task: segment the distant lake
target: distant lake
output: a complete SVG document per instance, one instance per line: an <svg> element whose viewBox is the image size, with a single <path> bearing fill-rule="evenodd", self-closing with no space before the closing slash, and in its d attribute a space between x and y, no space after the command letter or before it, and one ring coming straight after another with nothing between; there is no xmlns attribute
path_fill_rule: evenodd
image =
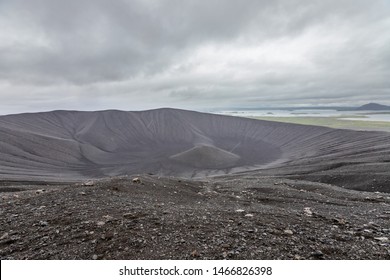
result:
<svg viewBox="0 0 390 280"><path fill-rule="evenodd" d="M343 118L343 120L357 120L374 121L383 121L390 122L390 114L369 114L367 115L363 115L367 118L361 119L363 118L353 118L355 117L347 118Z"/></svg>
<svg viewBox="0 0 390 280"><path fill-rule="evenodd" d="M381 121L390 122L390 111L346 111L328 110L310 109L288 110L263 110L233 110L213 111L212 113L235 116L244 117L333 117L345 120L375 121Z"/></svg>

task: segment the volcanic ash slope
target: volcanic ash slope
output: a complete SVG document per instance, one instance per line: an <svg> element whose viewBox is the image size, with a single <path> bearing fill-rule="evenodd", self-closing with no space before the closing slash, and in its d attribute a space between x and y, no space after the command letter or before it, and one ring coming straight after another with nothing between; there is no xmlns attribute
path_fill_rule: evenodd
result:
<svg viewBox="0 0 390 280"><path fill-rule="evenodd" d="M361 132L272 122L171 109L160 109L140 112L107 111L91 112L62 111L0 116L0 180L18 180L75 181L90 178L141 173L148 173L166 176L195 177L218 175L257 169L277 170L275 172L291 172L298 166L302 169L316 167L320 168L337 163L339 169L346 162L357 164L381 164L382 168L388 167L390 146L389 134L378 132Z"/></svg>

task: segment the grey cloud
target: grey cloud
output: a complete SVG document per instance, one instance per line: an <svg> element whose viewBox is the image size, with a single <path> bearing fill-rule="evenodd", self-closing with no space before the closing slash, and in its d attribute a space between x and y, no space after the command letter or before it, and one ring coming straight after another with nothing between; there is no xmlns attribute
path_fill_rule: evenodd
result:
<svg viewBox="0 0 390 280"><path fill-rule="evenodd" d="M95 1L89 0L81 1L40 0L36 1L12 1L3 9L10 9L15 17L22 18L25 25L30 25L43 34L51 44L46 48L35 49L27 45L21 49L15 48L2 51L4 62L8 56L8 64L2 66L3 77L14 78L25 76L31 81L34 72L37 81L51 79L57 82L62 79L77 83L124 79L141 72L153 73L162 69L171 63L172 58L183 51L191 52L192 48L204 42L234 39L249 30L248 36L255 38L262 34L276 34L280 36L290 32L288 27L302 29L308 23L303 21L306 15L316 13L315 5L298 9L297 16L287 16L297 3L293 0L282 3L278 1L247 1L243 3L235 1L164 1L158 5L153 1ZM16 54L10 56L9 51ZM283 6L288 3L288 7Z"/></svg>
<svg viewBox="0 0 390 280"><path fill-rule="evenodd" d="M12 38L0 43L0 96L5 96L4 90L11 91L13 98L7 99L10 107L21 101L26 94L45 96L45 108L61 106L55 103L59 96L65 106L90 109L101 109L105 106L125 106L121 100L134 101L131 108L157 106L207 107L211 103L229 105L281 102L290 104L293 100L310 103L356 100L370 99L367 94L381 101L390 102L388 77L390 73L390 5L388 1L375 0L315 1L250 0L244 1L201 1L189 0L145 1L73 0L69 1L51 0L2 0L0 4L0 38ZM245 56L246 47L261 48L280 39L294 46L294 40L298 40L296 48L307 47L307 52L292 62L284 59L285 53L273 53L274 57L260 56L252 59ZM197 58L199 50L212 46L220 56L215 64L223 65L217 67L207 58ZM233 58L223 47L238 48ZM88 101L92 98L99 98L89 108ZM40 108L31 98L31 108Z"/></svg>

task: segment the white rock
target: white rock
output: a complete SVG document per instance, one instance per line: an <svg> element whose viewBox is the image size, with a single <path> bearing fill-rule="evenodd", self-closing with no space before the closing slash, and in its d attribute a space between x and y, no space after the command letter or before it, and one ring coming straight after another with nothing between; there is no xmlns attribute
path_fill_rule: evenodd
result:
<svg viewBox="0 0 390 280"><path fill-rule="evenodd" d="M374 239L378 241L385 242L387 242L389 239L386 237L375 237Z"/></svg>
<svg viewBox="0 0 390 280"><path fill-rule="evenodd" d="M113 217L109 215L106 215L102 217L107 221L111 221L115 219Z"/></svg>
<svg viewBox="0 0 390 280"><path fill-rule="evenodd" d="M0 238L0 240L2 240L8 237L10 235L8 233L4 233Z"/></svg>
<svg viewBox="0 0 390 280"><path fill-rule="evenodd" d="M135 183L141 183L141 182L140 178L136 177L132 179L132 182Z"/></svg>
<svg viewBox="0 0 390 280"><path fill-rule="evenodd" d="M305 215L310 217L311 215L312 217L313 213L309 207L305 207L307 208L304 208L304 213Z"/></svg>

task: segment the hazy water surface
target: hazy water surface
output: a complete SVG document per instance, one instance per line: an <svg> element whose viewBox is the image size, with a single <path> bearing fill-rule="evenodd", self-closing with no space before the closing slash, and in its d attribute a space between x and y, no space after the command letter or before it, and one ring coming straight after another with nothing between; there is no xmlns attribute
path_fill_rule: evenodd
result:
<svg viewBox="0 0 390 280"><path fill-rule="evenodd" d="M339 118L345 120L375 121L381 121L390 122L390 112L366 111L348 111L326 110L317 110L313 109L301 110L265 110L234 110L214 111L213 113L236 116L245 117L332 117Z"/></svg>

